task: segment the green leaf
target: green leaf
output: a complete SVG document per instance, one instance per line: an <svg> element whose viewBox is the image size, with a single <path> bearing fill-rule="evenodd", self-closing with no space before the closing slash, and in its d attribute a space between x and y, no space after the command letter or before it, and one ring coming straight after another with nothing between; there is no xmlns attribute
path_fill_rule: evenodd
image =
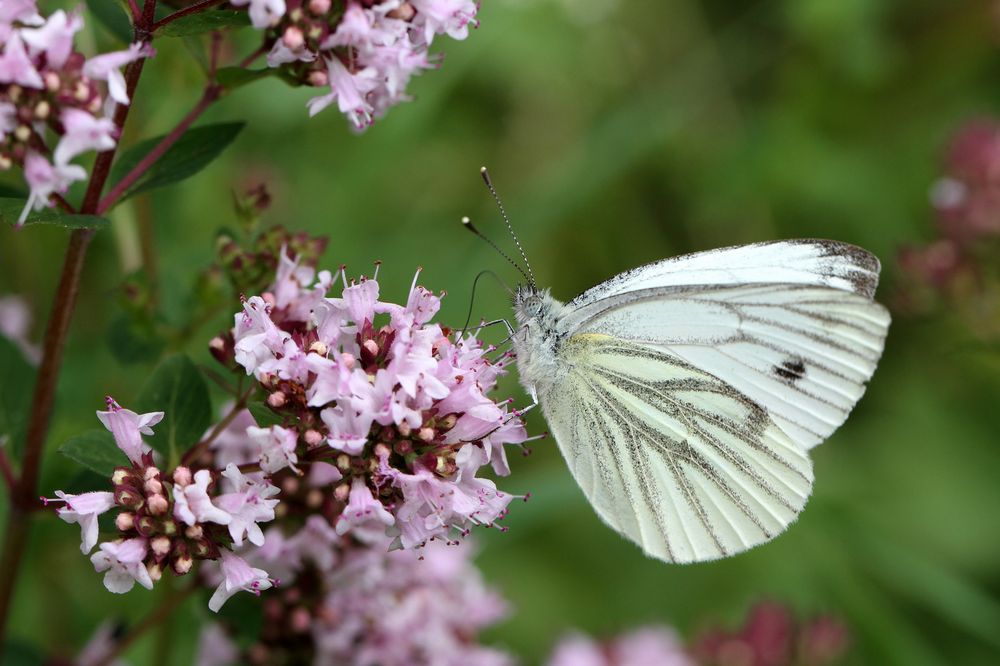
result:
<svg viewBox="0 0 1000 666"><path fill-rule="evenodd" d="M123 43L130 43L133 39L133 30L130 17L126 6L122 0L113 1L109 0L86 0L87 7L91 13L104 27L110 34Z"/></svg>
<svg viewBox="0 0 1000 666"><path fill-rule="evenodd" d="M13 458L18 459L23 448L23 444L26 433L36 374L36 370L14 344L4 337L0 337L0 380L0 437L8 436L8 446Z"/></svg>
<svg viewBox="0 0 1000 666"><path fill-rule="evenodd" d="M100 229L110 225L110 220L98 216L67 213L57 208L53 207L30 212L25 222L25 226L39 224L55 225L70 229L96 228ZM5 222L12 226L16 224L26 204L26 200L18 198L0 198L0 222Z"/></svg>
<svg viewBox="0 0 1000 666"><path fill-rule="evenodd" d="M21 641L6 641L0 648L0 663L10 666L43 666L46 662L44 657L37 647Z"/></svg>
<svg viewBox="0 0 1000 666"><path fill-rule="evenodd" d="M128 190L119 201L141 192L166 186L183 180L199 172L214 160L236 137L246 124L241 122L204 125L190 129L155 162ZM119 182L148 154L165 138L160 136L137 143L122 154L113 166L110 180L115 183Z"/></svg>
<svg viewBox="0 0 1000 666"><path fill-rule="evenodd" d="M112 320L108 328L107 340L111 352L118 361L124 364L130 364L146 361L151 361L159 357L166 344L159 333L154 322L144 319L135 318L122 314Z"/></svg>
<svg viewBox="0 0 1000 666"><path fill-rule="evenodd" d="M277 70L271 68L251 69L247 69L240 67L225 67L219 69L216 73L216 82L228 90L235 89L264 78L274 75Z"/></svg>
<svg viewBox="0 0 1000 666"><path fill-rule="evenodd" d="M250 402L247 407L259 427L263 428L267 428L273 425L282 425L284 421L283 417L275 412L263 402Z"/></svg>
<svg viewBox="0 0 1000 666"><path fill-rule="evenodd" d="M251 25L248 12L238 10L226 9L206 11L182 17L167 24L155 31L155 36L166 37L180 37L205 33L228 28L239 28Z"/></svg>
<svg viewBox="0 0 1000 666"><path fill-rule="evenodd" d="M211 408L208 388L203 377L191 360L182 353L167 358L157 367L138 395L135 408L138 413L164 411L164 418L154 429L155 435L145 439L153 448L167 456L171 465L177 461L180 453L199 441L211 422Z"/></svg>
<svg viewBox="0 0 1000 666"><path fill-rule="evenodd" d="M4 183L0 183L0 197L15 198L25 201L27 198L27 194L23 189Z"/></svg>
<svg viewBox="0 0 1000 666"><path fill-rule="evenodd" d="M109 478L113 474L115 467L130 465L129 460L116 444L110 431L93 429L70 439L59 448L59 452L105 478Z"/></svg>

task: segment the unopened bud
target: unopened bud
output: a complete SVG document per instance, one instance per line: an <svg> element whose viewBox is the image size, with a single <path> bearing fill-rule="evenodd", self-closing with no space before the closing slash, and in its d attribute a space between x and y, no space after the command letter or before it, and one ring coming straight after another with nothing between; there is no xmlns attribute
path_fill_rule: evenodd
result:
<svg viewBox="0 0 1000 666"><path fill-rule="evenodd" d="M183 487L191 484L193 481L191 470L185 466L180 466L175 469L172 476L175 484L178 486Z"/></svg>
<svg viewBox="0 0 1000 666"><path fill-rule="evenodd" d="M35 106L34 113L35 117L42 120L47 119L51 111L51 107L48 101L42 100Z"/></svg>
<svg viewBox="0 0 1000 666"><path fill-rule="evenodd" d="M382 442L378 442L374 448L374 452L376 457L381 459L387 457L392 453L388 445Z"/></svg>
<svg viewBox="0 0 1000 666"><path fill-rule="evenodd" d="M292 611L289 621L290 628L293 633L304 634L310 631L312 623L312 616L306 608L298 607Z"/></svg>
<svg viewBox="0 0 1000 666"><path fill-rule="evenodd" d="M73 95L76 100L80 102L86 102L90 95L90 91L87 85L81 81L76 84Z"/></svg>
<svg viewBox="0 0 1000 666"><path fill-rule="evenodd" d="M341 454L337 457L336 464L341 472L347 472L350 468L350 458L345 454Z"/></svg>
<svg viewBox="0 0 1000 666"><path fill-rule="evenodd" d="M309 5L309 10L316 15L322 15L329 11L331 7L331 0L310 0Z"/></svg>
<svg viewBox="0 0 1000 666"><path fill-rule="evenodd" d="M443 431L447 431L453 428L457 422L458 418L456 414L452 413L447 415L440 420L438 424L439 429Z"/></svg>
<svg viewBox="0 0 1000 666"><path fill-rule="evenodd" d="M334 492L334 496L336 500L342 502L346 502L349 496L350 490L350 485L344 483L337 486Z"/></svg>
<svg viewBox="0 0 1000 666"><path fill-rule="evenodd" d="M190 555L185 554L173 559L171 566L176 575L184 575L191 571L193 564L193 560Z"/></svg>
<svg viewBox="0 0 1000 666"><path fill-rule="evenodd" d="M315 488L310 490L306 497L305 502L308 507L312 509L315 509L321 506L323 502L323 493L318 489Z"/></svg>
<svg viewBox="0 0 1000 666"><path fill-rule="evenodd" d="M44 76L44 83L46 88L51 92L57 91L61 85L60 76L54 71L48 71Z"/></svg>
<svg viewBox="0 0 1000 666"><path fill-rule="evenodd" d="M412 446L412 442L409 440L401 440L396 442L394 446L394 450L399 454L404 456L409 453L413 450Z"/></svg>
<svg viewBox="0 0 1000 666"><path fill-rule="evenodd" d="M22 142L26 142L30 138L31 134L31 128L26 125L20 125L14 130L14 135L17 140Z"/></svg>
<svg viewBox="0 0 1000 666"><path fill-rule="evenodd" d="M215 336L210 340L209 345L210 350L217 351L224 351L226 346L225 341L221 336Z"/></svg>
<svg viewBox="0 0 1000 666"><path fill-rule="evenodd" d="M379 347L377 343L372 339L368 339L362 345L365 351L366 351L373 356L377 356L379 352Z"/></svg>
<svg viewBox="0 0 1000 666"><path fill-rule="evenodd" d="M171 545L171 540L165 536L157 536L150 541L150 547L153 553L158 557L163 557L169 553Z"/></svg>
<svg viewBox="0 0 1000 666"><path fill-rule="evenodd" d="M122 485L115 489L115 501L118 505L135 510L140 508L144 505L144 500L134 489L129 486Z"/></svg>
<svg viewBox="0 0 1000 666"><path fill-rule="evenodd" d="M433 428L427 427L422 427L418 433L418 438L425 442L430 442L434 440L435 436L435 432Z"/></svg>
<svg viewBox="0 0 1000 666"><path fill-rule="evenodd" d="M148 515L142 515L135 522L135 529L143 536L149 536L157 525L156 519Z"/></svg>
<svg viewBox="0 0 1000 666"><path fill-rule="evenodd" d="M329 81L328 73L324 70L314 70L309 73L308 78L309 84L315 87L324 87L328 85Z"/></svg>
<svg viewBox="0 0 1000 666"><path fill-rule="evenodd" d="M275 392L270 394L267 399L267 404L271 407L276 409L283 407L286 403L286 396L284 392L280 391Z"/></svg>
<svg viewBox="0 0 1000 666"><path fill-rule="evenodd" d="M405 420L396 427L401 437L407 437L411 434L412 430L411 426Z"/></svg>
<svg viewBox="0 0 1000 666"><path fill-rule="evenodd" d="M146 566L150 579L154 582L157 582L162 576L162 567L156 563L152 563Z"/></svg>
<svg viewBox="0 0 1000 666"><path fill-rule="evenodd" d="M111 478L112 484L116 486L121 485L132 474L128 468L120 467L116 467Z"/></svg>
<svg viewBox="0 0 1000 666"><path fill-rule="evenodd" d="M163 521L161 528L164 534L168 536L173 536L177 534L178 530L177 523L171 519L167 519Z"/></svg>
<svg viewBox="0 0 1000 666"><path fill-rule="evenodd" d="M324 436L318 431L314 429L309 429L304 434L304 439L309 447L314 447L320 445L324 440Z"/></svg>
<svg viewBox="0 0 1000 666"><path fill-rule="evenodd" d="M144 489L147 494L161 494L163 491L163 487L160 481L154 478L151 478L146 481L144 485Z"/></svg>
<svg viewBox="0 0 1000 666"><path fill-rule="evenodd" d="M115 522L116 528L121 531L128 531L134 528L135 522L135 515L130 512L120 512L116 517Z"/></svg>
<svg viewBox="0 0 1000 666"><path fill-rule="evenodd" d="M195 540L203 538L203 529L201 525L187 526L184 533L187 538Z"/></svg>
<svg viewBox="0 0 1000 666"><path fill-rule="evenodd" d="M156 478L159 478L160 474L160 470L154 466L148 466L144 471L143 479L148 480Z"/></svg>
<svg viewBox="0 0 1000 666"><path fill-rule="evenodd" d="M388 17L405 21L409 21L415 16L416 12L413 6L409 2L405 2L386 14Z"/></svg>
<svg viewBox="0 0 1000 666"><path fill-rule="evenodd" d="M287 48L294 51L302 47L306 41L301 30L295 26L289 26L282 35L282 40Z"/></svg>
<svg viewBox="0 0 1000 666"><path fill-rule="evenodd" d="M321 356L326 356L328 352L328 347L324 342L317 340L310 345L309 350L311 352L317 353Z"/></svg>
<svg viewBox="0 0 1000 666"><path fill-rule="evenodd" d="M300 487L300 483L298 479L290 476L284 479L281 484L282 490L285 494L291 495L296 494Z"/></svg>
<svg viewBox="0 0 1000 666"><path fill-rule="evenodd" d="M169 507L169 503L165 496L160 494L149 496L147 509L151 515L160 515L165 514Z"/></svg>

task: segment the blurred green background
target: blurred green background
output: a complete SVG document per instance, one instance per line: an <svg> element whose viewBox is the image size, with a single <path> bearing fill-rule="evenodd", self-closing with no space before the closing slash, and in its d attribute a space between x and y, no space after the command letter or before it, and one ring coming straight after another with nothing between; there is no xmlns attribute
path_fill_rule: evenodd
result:
<svg viewBox="0 0 1000 666"><path fill-rule="evenodd" d="M354 135L334 109L308 120L303 102L312 95L270 79L238 91L214 108L206 119L250 121L232 148L198 177L117 209L114 230L100 233L91 251L63 372L41 487L48 493L67 484L75 469L54 451L66 438L97 425L94 415L108 392L127 405L150 370L147 364L121 365L108 350L107 329L117 314L116 285L140 261L135 218L152 216L165 315L182 322L194 274L212 261L215 231L234 222L231 191L264 180L275 198L265 221L331 237L324 264L360 274L381 258L383 296L404 299L415 266L424 266L423 285L449 291L440 320L461 326L476 272L491 267L513 283L514 271L457 223L465 213L504 247L510 244L476 171L487 163L540 280L564 300L619 271L673 254L772 238L828 237L863 245L884 260L883 302L892 302L898 246L930 238L934 221L926 196L949 135L967 119L995 114L1000 106L1000 9L995 3L916 0L785 0L772 2L576 0L486 0L479 28L463 43L442 39L444 66L413 81L414 102L396 108L362 136ZM532 456L513 460L513 474L500 487L534 496L511 511L507 535L484 529L479 536L483 574L510 600L514 613L486 638L536 664L571 627L604 637L641 623L670 623L689 636L711 623L738 624L749 605L763 597L785 601L804 615L826 611L841 616L853 632L853 664L1000 664L1000 409L1000 361L944 310L937 317L895 318L881 366L849 422L815 452L815 494L797 523L773 543L722 562L675 567L652 561L601 524L576 488L552 442L540 442ZM111 596L77 548L78 529L45 515L37 523L17 597L10 634L71 654L105 617L140 618L160 594L137 589L124 599ZM182 43L164 39L144 76L125 142L168 130L198 97L201 75ZM50 303L66 238L60 229L35 227L17 233L0 228L0 293L22 293L42 321ZM191 602L175 627L176 664L187 663L197 622L208 614L202 602ZM475 301L475 317L509 316L504 290L484 280ZM206 340L233 320L227 309L199 330L188 350L207 363ZM144 664L155 643L146 638L129 653ZM108 46L111 37L91 21L89 39ZM547 428L537 411L529 420L534 433ZM503 389L526 400L511 376Z"/></svg>

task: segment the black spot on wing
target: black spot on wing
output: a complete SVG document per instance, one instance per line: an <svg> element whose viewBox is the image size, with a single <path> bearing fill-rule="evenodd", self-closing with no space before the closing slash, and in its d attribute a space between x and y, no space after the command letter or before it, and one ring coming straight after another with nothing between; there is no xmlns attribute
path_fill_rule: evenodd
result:
<svg viewBox="0 0 1000 666"><path fill-rule="evenodd" d="M773 371L775 375L792 383L804 377L806 373L806 368L802 359L798 358L790 358L785 360L779 365L773 366Z"/></svg>

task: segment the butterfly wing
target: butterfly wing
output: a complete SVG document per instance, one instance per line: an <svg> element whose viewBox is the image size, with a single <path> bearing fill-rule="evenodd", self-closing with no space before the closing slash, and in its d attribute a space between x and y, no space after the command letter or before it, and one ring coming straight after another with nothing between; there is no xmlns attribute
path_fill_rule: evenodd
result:
<svg viewBox="0 0 1000 666"><path fill-rule="evenodd" d="M727 383L767 410L772 419L792 440L808 449L820 443L845 421L854 404L860 399L881 355L890 319L887 309L872 300L878 277L878 259L857 247L826 241L784 241L688 255L632 271L601 285L572 301L565 326L573 332L606 334L681 358Z"/></svg>
<svg viewBox="0 0 1000 666"><path fill-rule="evenodd" d="M785 529L802 508L811 490L812 474L808 454L773 423L765 409L716 377L676 356L604 334L577 334L567 340L559 353L566 369L541 395L543 410L572 473L603 521L640 545L647 554L669 562L703 561L734 554L770 539Z"/></svg>

